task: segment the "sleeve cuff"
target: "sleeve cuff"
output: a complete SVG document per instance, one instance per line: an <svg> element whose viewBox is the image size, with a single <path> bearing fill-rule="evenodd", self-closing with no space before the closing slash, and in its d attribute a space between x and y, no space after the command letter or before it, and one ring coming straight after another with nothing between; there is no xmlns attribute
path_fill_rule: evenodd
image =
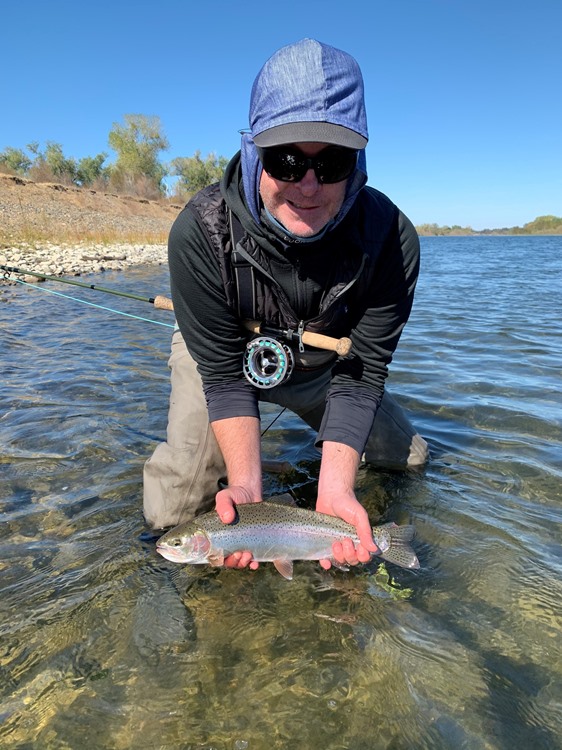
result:
<svg viewBox="0 0 562 750"><path fill-rule="evenodd" d="M209 415L209 422L230 418L244 416L260 417L257 395L255 389L249 382L243 381L232 382L203 386Z"/></svg>
<svg viewBox="0 0 562 750"><path fill-rule="evenodd" d="M348 392L332 391L328 394L325 412L315 445L321 447L322 442L326 440L343 443L356 450L362 456L381 399L362 390L359 399L357 393L353 394Z"/></svg>

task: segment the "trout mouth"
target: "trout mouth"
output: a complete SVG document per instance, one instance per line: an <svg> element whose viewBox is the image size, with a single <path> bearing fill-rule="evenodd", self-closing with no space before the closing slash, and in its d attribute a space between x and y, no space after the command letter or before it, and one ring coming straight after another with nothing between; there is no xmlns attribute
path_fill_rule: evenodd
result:
<svg viewBox="0 0 562 750"><path fill-rule="evenodd" d="M157 544L156 549L157 552L166 559L173 562L185 562L185 555L181 549L182 548L176 548L170 547L164 544Z"/></svg>

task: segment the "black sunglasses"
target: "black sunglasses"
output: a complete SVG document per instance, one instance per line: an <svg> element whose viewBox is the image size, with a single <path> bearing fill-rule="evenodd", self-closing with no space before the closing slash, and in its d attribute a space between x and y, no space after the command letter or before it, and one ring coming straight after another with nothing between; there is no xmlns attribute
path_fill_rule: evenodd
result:
<svg viewBox="0 0 562 750"><path fill-rule="evenodd" d="M309 169L313 169L319 183L326 184L336 183L344 180L351 176L355 169L357 164L358 151L338 146L328 146L317 155L313 157L306 156L296 149L288 147L275 147L263 148L257 147L258 154L263 167L267 174L273 178L285 182L298 182L302 180Z"/></svg>

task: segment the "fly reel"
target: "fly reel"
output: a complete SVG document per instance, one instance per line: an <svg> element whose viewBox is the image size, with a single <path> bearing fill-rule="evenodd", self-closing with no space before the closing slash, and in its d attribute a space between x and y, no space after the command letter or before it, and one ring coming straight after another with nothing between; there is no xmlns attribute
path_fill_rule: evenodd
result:
<svg viewBox="0 0 562 750"><path fill-rule="evenodd" d="M268 389L278 385L289 378L293 370L294 360L291 349L285 344L271 337L259 337L248 342L244 356L243 369L245 377L254 385L259 388Z"/></svg>

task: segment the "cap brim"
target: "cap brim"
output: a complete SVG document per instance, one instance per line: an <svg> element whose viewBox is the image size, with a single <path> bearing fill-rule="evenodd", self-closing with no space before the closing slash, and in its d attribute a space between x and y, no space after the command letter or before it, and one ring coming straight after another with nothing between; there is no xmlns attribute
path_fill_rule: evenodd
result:
<svg viewBox="0 0 562 750"><path fill-rule="evenodd" d="M333 144L356 150L360 150L366 147L368 140L357 132L343 126L322 122L296 122L273 127L253 136L254 143L258 146L264 148L299 142L313 142Z"/></svg>

